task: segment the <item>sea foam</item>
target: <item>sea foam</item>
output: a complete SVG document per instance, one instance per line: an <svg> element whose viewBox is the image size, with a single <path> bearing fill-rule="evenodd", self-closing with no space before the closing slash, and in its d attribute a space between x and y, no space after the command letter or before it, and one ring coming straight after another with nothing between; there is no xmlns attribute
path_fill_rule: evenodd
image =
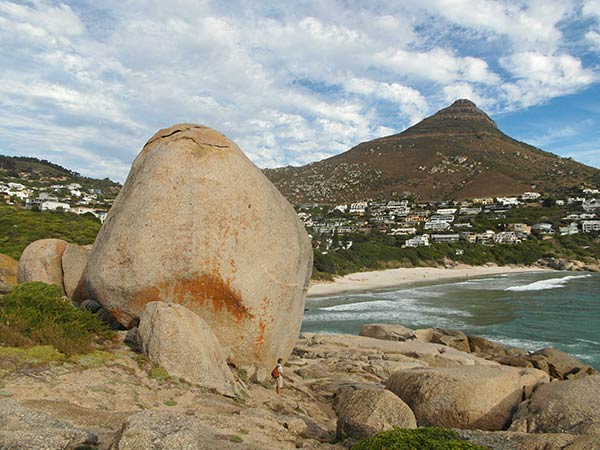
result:
<svg viewBox="0 0 600 450"><path fill-rule="evenodd" d="M567 276L560 278L555 278L544 280L537 281L529 284L517 286L512 286L505 289L505 291L521 292L530 291L535 291L562 288L571 280L590 277L592 275Z"/></svg>

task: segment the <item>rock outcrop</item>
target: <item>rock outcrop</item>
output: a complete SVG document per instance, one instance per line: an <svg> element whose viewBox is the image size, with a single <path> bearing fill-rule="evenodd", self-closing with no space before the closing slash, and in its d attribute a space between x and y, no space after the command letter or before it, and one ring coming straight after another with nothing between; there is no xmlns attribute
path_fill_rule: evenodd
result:
<svg viewBox="0 0 600 450"><path fill-rule="evenodd" d="M471 430L458 430L458 437L471 443L482 446L491 450L587 450L600 449L600 437L590 436L581 436L566 434L552 433L542 434L526 433L503 431L495 432Z"/></svg>
<svg viewBox="0 0 600 450"><path fill-rule="evenodd" d="M540 386L534 393L529 401L523 403L515 415L510 430L523 432L540 433L555 433L588 434L600 435L600 410L597 405L600 398L600 375L593 375L574 380L559 381Z"/></svg>
<svg viewBox="0 0 600 450"><path fill-rule="evenodd" d="M149 140L134 162L129 175L97 237L84 275L88 292L127 327L132 326L146 304L155 301L181 304L192 310L208 323L222 345L230 354L230 361L239 367L247 365L269 369L279 357L286 358L291 352L300 327L312 266L312 249L306 233L293 208L261 172L232 141L216 131L204 126L184 124L161 130Z"/></svg>
<svg viewBox="0 0 600 450"><path fill-rule="evenodd" d="M532 391L537 385L548 381L548 375L536 369L520 369L498 365L494 366L453 367L449 368L429 368L402 370L393 374L386 384L386 388L392 391L408 404L415 414L419 426L440 426L469 429L500 430L509 424L513 413L522 401L530 396Z"/></svg>
<svg viewBox="0 0 600 450"><path fill-rule="evenodd" d="M94 433L78 428L68 422L51 417L44 413L29 409L10 399L0 400L0 449L41 450L71 449L78 448L95 448L98 438Z"/></svg>
<svg viewBox="0 0 600 450"><path fill-rule="evenodd" d="M59 286L64 293L62 263L62 256L67 246L67 242L59 239L43 239L32 242L25 248L20 258L17 276L17 283L22 283L34 281L38 281Z"/></svg>
<svg viewBox="0 0 600 450"><path fill-rule="evenodd" d="M197 418L188 416L181 413L166 411L144 411L129 417L112 443L111 450L137 450L158 449L181 450L210 450L217 449L230 450L244 448L252 450L258 450L255 446L246 444L242 446L238 443L231 442L228 437L217 434L213 429L205 426Z"/></svg>
<svg viewBox="0 0 600 450"><path fill-rule="evenodd" d="M398 324L391 324L376 323L372 324L366 324L362 325L359 334L361 336L371 337L377 339L397 341L404 341L417 339L416 338L415 332L411 329Z"/></svg>
<svg viewBox="0 0 600 450"><path fill-rule="evenodd" d="M533 353L533 355L543 356L545 359L545 363L548 368L548 372L552 378L555 378L563 380L573 377L596 373L598 372L590 366L586 365L576 358L566 353L554 348L544 348Z"/></svg>
<svg viewBox="0 0 600 450"><path fill-rule="evenodd" d="M13 287L17 284L17 279L18 261L4 254L0 254L0 293Z"/></svg>
<svg viewBox="0 0 600 450"><path fill-rule="evenodd" d="M366 389L353 390L349 388L343 388L351 392L337 394L346 397L339 402L337 428L337 439L343 439L347 437L358 438L368 437L378 432L391 429L395 427L404 428L416 428L416 419L410 408L399 398L389 391L384 390Z"/></svg>
<svg viewBox="0 0 600 450"><path fill-rule="evenodd" d="M207 323L190 310L181 305L158 302L151 302L145 306L141 316L138 332L143 352L170 374L202 386L214 389L220 393L231 395L235 392L232 374L226 363L227 356L210 327Z"/></svg>

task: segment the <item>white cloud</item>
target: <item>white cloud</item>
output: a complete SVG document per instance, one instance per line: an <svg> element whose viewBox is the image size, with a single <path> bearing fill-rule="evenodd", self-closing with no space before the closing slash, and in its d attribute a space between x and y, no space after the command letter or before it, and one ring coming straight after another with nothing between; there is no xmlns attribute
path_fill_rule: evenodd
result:
<svg viewBox="0 0 600 450"><path fill-rule="evenodd" d="M579 59L567 54L555 55L546 55L533 52L521 52L502 59L503 66L515 76L518 81L505 83L502 87L507 97L509 104L515 104L527 107L543 102L550 98L575 92L590 85L598 80L598 75L590 69L584 68Z"/></svg>
<svg viewBox="0 0 600 450"><path fill-rule="evenodd" d="M229 135L259 166L302 164L338 153L362 141L397 132L458 97L467 97L492 110L521 108L582 89L597 81L596 73L566 51L559 23L570 19L571 2L533 0L528 2L445 0L424 0L416 4L402 2L353 4L341 0L296 2L228 2L184 0L146 2L139 0L88 3L46 0L23 2L0 0L0 103L3 113L0 122L0 149L42 156L90 175L123 178L124 171L144 142L159 128L179 122L201 122ZM581 13L593 17L598 0L585 2Z"/></svg>

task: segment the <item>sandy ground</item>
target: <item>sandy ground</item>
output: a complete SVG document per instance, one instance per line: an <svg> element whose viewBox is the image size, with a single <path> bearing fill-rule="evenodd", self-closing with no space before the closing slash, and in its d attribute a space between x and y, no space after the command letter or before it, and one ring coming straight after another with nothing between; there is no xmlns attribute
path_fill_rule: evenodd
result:
<svg viewBox="0 0 600 450"><path fill-rule="evenodd" d="M317 297L335 295L344 293L375 290L397 287L408 284L423 283L428 283L452 279L465 279L496 274L530 272L546 270L538 267L518 266L500 266L494 265L476 266L461 265L451 268L441 268L427 267L390 269L382 271L360 272L336 278L333 282L312 282L308 293L308 297Z"/></svg>

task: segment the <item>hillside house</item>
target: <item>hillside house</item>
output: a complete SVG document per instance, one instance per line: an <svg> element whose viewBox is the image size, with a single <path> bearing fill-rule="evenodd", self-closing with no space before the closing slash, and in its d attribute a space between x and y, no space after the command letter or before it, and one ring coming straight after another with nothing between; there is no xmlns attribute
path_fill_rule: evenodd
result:
<svg viewBox="0 0 600 450"><path fill-rule="evenodd" d="M350 213L353 214L357 215L361 215L365 213L368 206L367 202L359 202L355 203L350 204Z"/></svg>
<svg viewBox="0 0 600 450"><path fill-rule="evenodd" d="M512 224L508 224L507 229L521 235L527 235L531 234L531 231L532 227L524 223L510 223Z"/></svg>
<svg viewBox="0 0 600 450"><path fill-rule="evenodd" d="M525 192L520 196L521 200L526 201L536 200L540 198L541 196L541 194L536 192Z"/></svg>
<svg viewBox="0 0 600 450"><path fill-rule="evenodd" d="M436 214L439 215L454 216L456 214L457 210L456 208L444 208L442 209L438 209L436 210Z"/></svg>
<svg viewBox="0 0 600 450"><path fill-rule="evenodd" d="M460 238L459 234L434 234L430 236L432 237L431 238L434 243L455 243L459 242Z"/></svg>
<svg viewBox="0 0 600 450"><path fill-rule="evenodd" d="M418 230L414 227L405 227L401 228L392 228L388 234L395 236L400 236L415 235L417 231Z"/></svg>
<svg viewBox="0 0 600 450"><path fill-rule="evenodd" d="M518 198L516 197L498 197L496 202L504 206L518 206L520 203Z"/></svg>
<svg viewBox="0 0 600 450"><path fill-rule="evenodd" d="M459 215L470 216L475 216L481 213L482 209L483 208L467 207L460 208L460 210Z"/></svg>
<svg viewBox="0 0 600 450"><path fill-rule="evenodd" d="M469 243L475 244L477 241L477 234L473 232L460 232L459 235L461 239Z"/></svg>
<svg viewBox="0 0 600 450"><path fill-rule="evenodd" d="M600 220L591 220L589 221L584 221L581 223L583 232L587 233L600 231Z"/></svg>
<svg viewBox="0 0 600 450"><path fill-rule="evenodd" d="M521 241L516 234L516 233L508 231L509 232L501 232L497 233L494 237L494 243L499 244L517 244L521 242Z"/></svg>
<svg viewBox="0 0 600 450"><path fill-rule="evenodd" d="M579 233L579 229L577 223L573 222L567 226L563 226L559 227L559 233L561 236L578 234Z"/></svg>
<svg viewBox="0 0 600 450"><path fill-rule="evenodd" d="M553 228L552 229L552 225L553 224L541 222L543 223L539 223L535 224L531 227L533 232L535 232L541 234L554 234L555 232Z"/></svg>
<svg viewBox="0 0 600 450"><path fill-rule="evenodd" d="M426 234L422 235L416 236L406 241L404 246L406 247L410 247L429 246L430 244L429 239L429 235Z"/></svg>
<svg viewBox="0 0 600 450"><path fill-rule="evenodd" d="M454 222L455 219L454 215L436 215L438 214L430 216L430 221L433 222L446 222L450 223Z"/></svg>
<svg viewBox="0 0 600 450"><path fill-rule="evenodd" d="M479 243L483 245L493 245L494 242L495 232L491 230L487 230L483 233L477 234L476 241Z"/></svg>
<svg viewBox="0 0 600 450"><path fill-rule="evenodd" d="M70 209L70 205L67 203L55 201L46 201L42 203L41 202L40 209L43 211L55 211L61 209L65 211L71 210Z"/></svg>
<svg viewBox="0 0 600 450"><path fill-rule="evenodd" d="M441 221L430 221L426 223L425 222L424 229L434 231L444 231L449 229L451 225L447 222Z"/></svg>
<svg viewBox="0 0 600 450"><path fill-rule="evenodd" d="M473 199L472 202L475 205L490 205L494 203L494 199L492 198L475 198L477 199Z"/></svg>

